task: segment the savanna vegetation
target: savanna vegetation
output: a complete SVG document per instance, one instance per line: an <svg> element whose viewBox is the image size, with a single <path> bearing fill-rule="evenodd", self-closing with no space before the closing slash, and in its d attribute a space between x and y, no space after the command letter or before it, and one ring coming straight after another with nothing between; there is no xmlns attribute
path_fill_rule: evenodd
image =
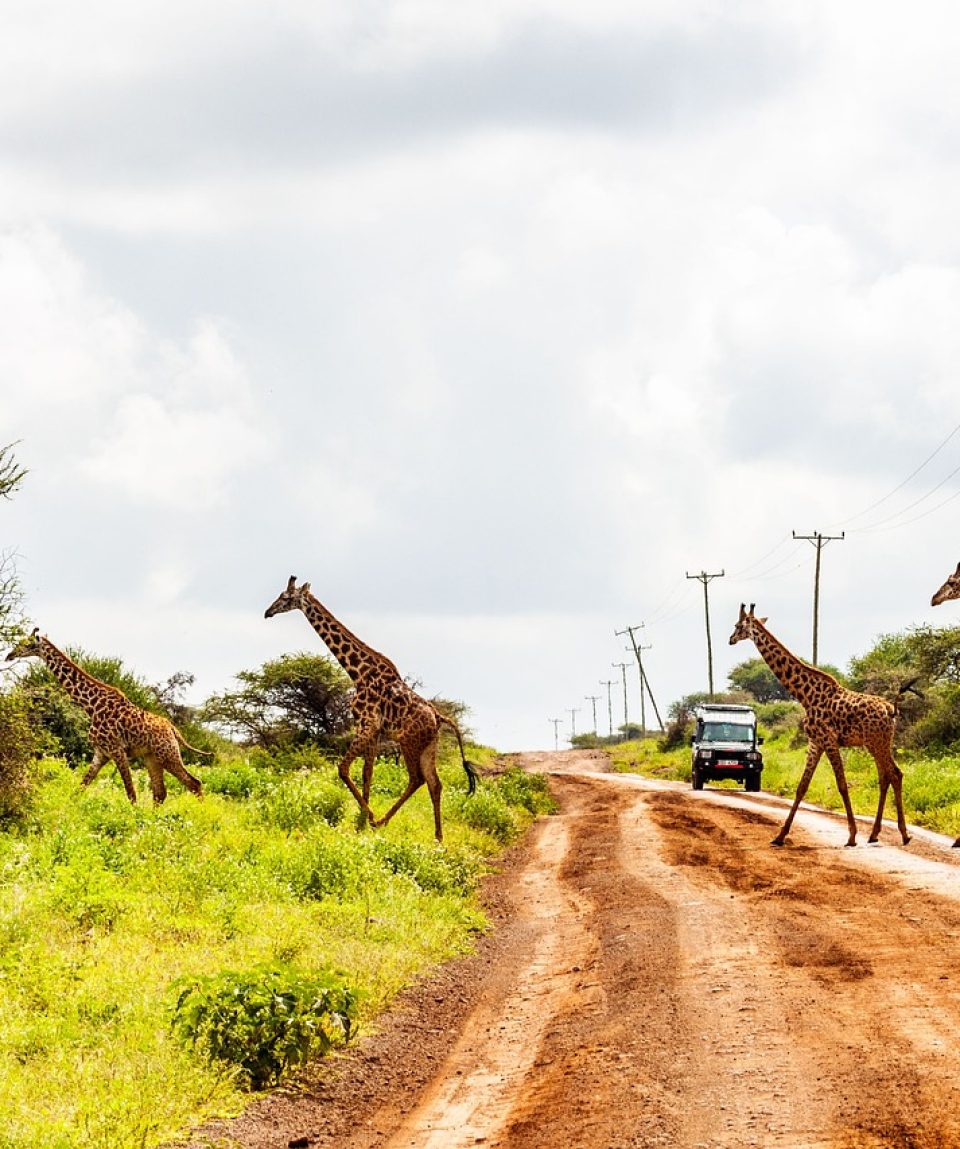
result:
<svg viewBox="0 0 960 1149"><path fill-rule="evenodd" d="M190 674L180 671L162 684L149 684L117 659L74 649L67 652L89 673L120 688L135 704L170 717L193 744L215 755L190 767L203 778L204 801L199 803L172 780L166 804L155 808L147 796L145 772L134 770L141 801L132 807L112 768L83 790L79 778L91 754L87 720L39 661L22 664L0 694L0 1149L119 1149L159 1145L208 1115L235 1112L249 1095L301 1070L307 1061L361 1032L394 995L427 967L466 951L486 922L475 892L493 858L551 803L544 779L513 770L489 772L493 751L471 745L470 757L489 773L470 797L455 742L445 735L440 747L445 842L434 842L432 806L424 789L382 831L366 829L333 766L350 730L350 682L333 661L319 654L292 654L238 674L235 686L194 709L183 701ZM0 568L0 636L7 650L25 627L15 563ZM407 786L403 764L381 758L375 770L371 803L384 811ZM9 448L0 452L0 496L11 494L24 476ZM463 705L436 700L448 712L463 718Z"/></svg>
<svg viewBox="0 0 960 1149"><path fill-rule="evenodd" d="M904 800L908 821L954 836L960 835L960 627L917 627L898 634L881 636L866 654L851 659L845 674L833 667L823 667L848 687L896 700L899 712L896 743L898 761L905 774ZM727 693L717 694L713 700L751 704L757 710L760 734L765 738L763 788L792 798L803 769L807 742L802 731L802 708L789 698L761 658L753 658L738 665L729 673ZM693 708L708 697L704 694L690 694L674 702L661 738L623 742L610 748L616 768L689 781L691 768L690 740L693 730ZM877 809L878 787L876 767L868 752L854 748L844 751L847 778L855 812L873 815ZM843 809L830 768L824 759L808 791L807 800L829 808Z"/></svg>

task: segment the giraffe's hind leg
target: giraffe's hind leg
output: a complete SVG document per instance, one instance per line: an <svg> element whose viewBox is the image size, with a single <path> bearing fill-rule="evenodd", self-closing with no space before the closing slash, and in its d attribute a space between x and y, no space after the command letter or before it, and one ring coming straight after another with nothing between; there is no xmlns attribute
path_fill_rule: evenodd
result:
<svg viewBox="0 0 960 1149"><path fill-rule="evenodd" d="M428 756L429 743L425 743L421 736L398 739L409 777L408 785L387 813L373 823L377 828L386 825L411 796L429 779L425 777L423 765ZM435 766L432 772L436 775Z"/></svg>
<svg viewBox="0 0 960 1149"><path fill-rule="evenodd" d="M903 845L909 844L910 838L905 819L902 796L902 786L903 774L893 756L892 750L888 745L869 749L876 762L880 779L880 798L876 818L871 832L870 841L875 842L879 837L882 824L882 817L887 789L892 785L896 807L897 821Z"/></svg>
<svg viewBox="0 0 960 1149"><path fill-rule="evenodd" d="M841 753L837 746L826 748L826 753L833 769L838 790L842 799L846 815L849 835L846 845L851 848L856 845L857 826L853 811Z"/></svg>
<svg viewBox="0 0 960 1149"><path fill-rule="evenodd" d="M180 781L189 791L199 798L202 798L202 785L199 779L189 772L184 765L175 736L171 733L169 740L154 752L160 769L160 776L162 782L162 771L165 770Z"/></svg>

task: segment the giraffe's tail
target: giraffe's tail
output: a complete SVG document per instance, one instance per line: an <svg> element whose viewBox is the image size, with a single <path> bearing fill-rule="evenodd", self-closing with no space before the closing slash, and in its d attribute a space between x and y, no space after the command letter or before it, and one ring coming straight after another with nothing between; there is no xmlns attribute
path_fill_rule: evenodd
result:
<svg viewBox="0 0 960 1149"><path fill-rule="evenodd" d="M458 725L450 718L437 708L433 707L440 722L450 727L456 736L461 756L462 764L468 779L468 794L472 795L475 791L480 777L480 771L478 766L467 759L462 734Z"/></svg>
<svg viewBox="0 0 960 1149"><path fill-rule="evenodd" d="M912 693L921 699L925 696L920 690L916 688L916 683L920 680L920 676L916 676L902 684L899 688L893 703L895 715L898 716L901 712L901 701L904 695L908 693Z"/></svg>
<svg viewBox="0 0 960 1149"><path fill-rule="evenodd" d="M187 749L194 753L198 754L202 756L213 757L215 752L207 750L203 750L193 746L189 743L186 740L175 724L171 722L170 724L178 742Z"/></svg>

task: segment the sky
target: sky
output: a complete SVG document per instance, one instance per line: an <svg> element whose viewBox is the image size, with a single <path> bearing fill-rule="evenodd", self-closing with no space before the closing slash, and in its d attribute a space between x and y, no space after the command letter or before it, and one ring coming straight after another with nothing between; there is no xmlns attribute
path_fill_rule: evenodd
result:
<svg viewBox="0 0 960 1149"><path fill-rule="evenodd" d="M640 716L636 664L617 630L636 625L657 707L708 685L702 584L687 574L724 573L709 584L715 687L755 649L726 642L744 600L793 651L811 657L814 546L792 534L845 534L823 548L819 658L842 668L884 632L960 619L928 601L960 556L960 272L960 17L948 3L631 0L426 0L38 1L0 3L0 443L12 443L29 474L14 499L0 506L0 543L15 555L31 619L57 644L115 656L151 682L193 672L193 702L230 687L235 674L289 651L322 649L302 615L262 616L293 573L336 615L427 693L465 700L475 736L503 751L563 746L572 729L606 728L623 720L623 661L630 720Z"/></svg>

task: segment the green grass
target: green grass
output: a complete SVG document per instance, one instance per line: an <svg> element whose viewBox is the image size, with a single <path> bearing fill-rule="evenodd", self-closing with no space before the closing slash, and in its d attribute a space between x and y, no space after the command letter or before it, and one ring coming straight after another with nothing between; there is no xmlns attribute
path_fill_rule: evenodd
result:
<svg viewBox="0 0 960 1149"><path fill-rule="evenodd" d="M77 776L60 762L43 762L31 824L19 831L0 834L0 1149L122 1149L155 1145L206 1116L237 1111L246 1099L238 1076L211 1064L178 1041L171 1025L178 985L223 971L245 974L265 967L330 972L356 997L361 1031L402 987L431 965L466 951L486 923L474 895L479 877L505 843L516 837L535 816L538 783L509 775L482 783L476 800L466 798L459 764L444 765L444 846L434 843L432 810L425 788L381 831L356 830L355 805L327 770L274 772L237 761L205 770L208 791L202 803L178 790L156 811L144 799L132 809L116 779L104 772L91 788L80 791ZM379 812L405 780L405 773L380 763L372 802Z"/></svg>
<svg viewBox="0 0 960 1149"><path fill-rule="evenodd" d="M960 757L929 758L902 750L897 753L898 762L904 773L903 797L907 821L952 836L960 835ZM659 751L654 740L628 742L609 748L615 769L690 782L690 749L686 747L664 753ZM763 747L764 761L762 787L769 792L793 798L805 763L806 747L792 747L790 735L767 739ZM843 752L846 774L853 807L856 813L874 815L878 800L878 782L875 762L865 750L854 748ZM805 800L832 810L843 810L830 764L824 756L818 766ZM885 817L895 817L892 791L888 793ZM735 782L709 784L735 786Z"/></svg>

